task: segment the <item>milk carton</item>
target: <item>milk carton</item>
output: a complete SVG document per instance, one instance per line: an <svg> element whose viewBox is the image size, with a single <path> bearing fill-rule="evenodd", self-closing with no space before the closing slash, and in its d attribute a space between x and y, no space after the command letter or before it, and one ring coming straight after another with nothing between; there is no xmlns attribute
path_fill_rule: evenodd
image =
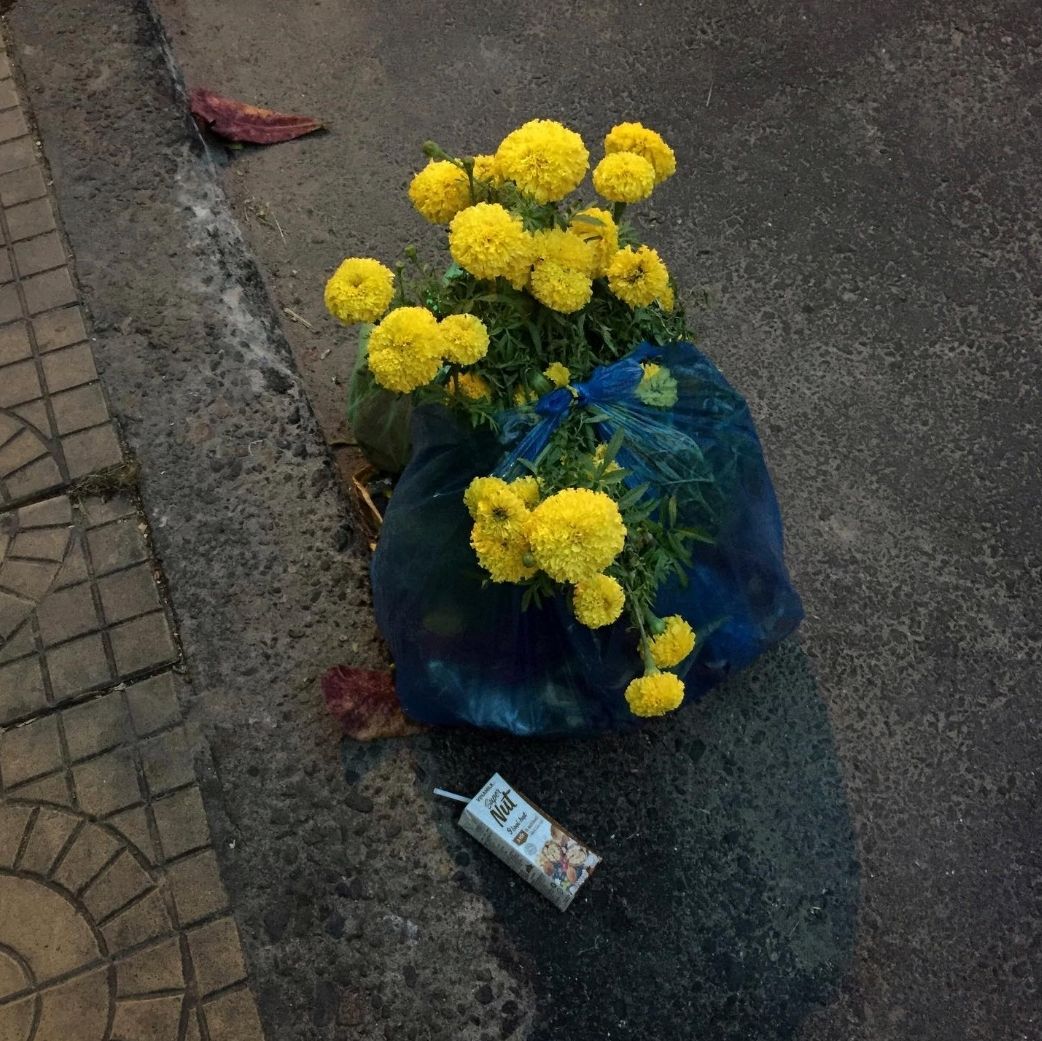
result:
<svg viewBox="0 0 1042 1041"><path fill-rule="evenodd" d="M460 826L514 870L562 910L567 909L577 892L602 859L530 802L496 773L467 804L459 820Z"/></svg>

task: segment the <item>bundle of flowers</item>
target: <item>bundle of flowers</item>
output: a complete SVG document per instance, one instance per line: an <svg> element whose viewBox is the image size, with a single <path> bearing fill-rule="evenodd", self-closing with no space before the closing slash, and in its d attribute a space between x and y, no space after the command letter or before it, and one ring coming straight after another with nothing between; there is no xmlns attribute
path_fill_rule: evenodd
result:
<svg viewBox="0 0 1042 1041"><path fill-rule="evenodd" d="M433 722L468 722L526 733L596 729L673 711L685 697L684 675L702 658L698 693L797 625L801 609L784 571L776 506L745 404L694 346L672 278L657 250L641 242L628 211L676 172L675 154L659 134L634 122L610 130L591 178L598 200L579 197L591 160L581 136L557 122L535 119L506 136L493 155L453 156L428 142L428 164L413 178L408 195L423 218L446 228L450 263L431 268L411 246L393 271L372 258L348 258L325 286L326 306L343 323L365 323L353 394L377 403L376 414L402 416L390 396L407 394L413 403L413 454L393 496L372 568L378 619L396 657L398 692L409 714Z"/></svg>

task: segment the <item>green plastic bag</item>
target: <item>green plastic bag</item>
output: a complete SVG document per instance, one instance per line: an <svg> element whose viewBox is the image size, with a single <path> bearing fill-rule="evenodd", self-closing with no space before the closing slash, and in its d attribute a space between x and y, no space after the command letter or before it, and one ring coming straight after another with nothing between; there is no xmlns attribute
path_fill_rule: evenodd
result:
<svg viewBox="0 0 1042 1041"><path fill-rule="evenodd" d="M398 474L405 468L411 453L410 426L412 403L409 395L397 394L377 385L368 367L368 340L371 327L364 327L361 333L358 352L348 391L347 417L356 441L370 463L378 469L389 474Z"/></svg>

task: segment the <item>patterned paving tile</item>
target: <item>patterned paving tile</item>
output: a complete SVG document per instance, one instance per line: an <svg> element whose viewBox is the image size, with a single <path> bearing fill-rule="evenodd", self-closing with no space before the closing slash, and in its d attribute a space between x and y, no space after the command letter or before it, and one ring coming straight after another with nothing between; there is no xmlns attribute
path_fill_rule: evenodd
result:
<svg viewBox="0 0 1042 1041"><path fill-rule="evenodd" d="M129 498L73 500L63 495L0 513L0 725L23 719L177 660L178 654L168 614L158 594L140 515Z"/></svg>
<svg viewBox="0 0 1042 1041"><path fill-rule="evenodd" d="M14 318L0 327L0 508L35 498L95 471L121 463L121 449L87 343L75 343L44 353L41 344L48 342L36 330L58 327L60 323L83 324L60 311L41 314L38 322L26 322L24 314L7 311ZM0 286L0 322L5 320L3 291L21 292L21 285ZM6 255L0 250L0 264Z"/></svg>
<svg viewBox="0 0 1042 1041"><path fill-rule="evenodd" d="M262 1041L261 1028L249 989L237 926L229 915L188 746L176 707L175 677L169 671L39 717L0 733L0 1039L23 1041L144 1041L210 1036L211 1041Z"/></svg>

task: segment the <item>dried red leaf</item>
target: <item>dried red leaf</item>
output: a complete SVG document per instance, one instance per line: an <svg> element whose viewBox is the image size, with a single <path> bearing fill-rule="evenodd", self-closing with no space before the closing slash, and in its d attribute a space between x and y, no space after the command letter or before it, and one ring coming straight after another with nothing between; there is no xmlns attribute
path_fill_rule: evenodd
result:
<svg viewBox="0 0 1042 1041"><path fill-rule="evenodd" d="M340 722L346 734L359 741L369 741L381 738L407 736L421 732L424 728L408 719L403 713L396 694L392 673L386 669L378 671L337 666L328 670L321 679L322 690L328 709Z"/></svg>
<svg viewBox="0 0 1042 1041"><path fill-rule="evenodd" d="M231 141L259 144L273 144L297 138L322 128L322 123L310 117L281 113L231 99L201 88L196 88L190 94L190 109L194 116L216 134Z"/></svg>

